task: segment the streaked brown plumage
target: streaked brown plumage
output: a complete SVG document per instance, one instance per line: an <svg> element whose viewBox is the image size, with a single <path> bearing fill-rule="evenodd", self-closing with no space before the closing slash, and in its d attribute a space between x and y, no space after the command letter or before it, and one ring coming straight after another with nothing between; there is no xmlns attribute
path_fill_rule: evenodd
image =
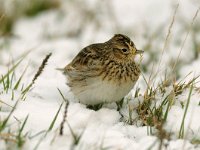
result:
<svg viewBox="0 0 200 150"><path fill-rule="evenodd" d="M134 62L135 55L143 52L144 51L137 50L133 42L126 36L121 34L117 34L105 43L99 43L90 45L82 49L74 59L64 69L64 73L67 77L68 81L67 83L70 87L74 95L78 98L80 102L85 104L94 105L106 102L115 102L119 101L134 87L135 83L138 79L140 74L140 70L138 65Z"/></svg>

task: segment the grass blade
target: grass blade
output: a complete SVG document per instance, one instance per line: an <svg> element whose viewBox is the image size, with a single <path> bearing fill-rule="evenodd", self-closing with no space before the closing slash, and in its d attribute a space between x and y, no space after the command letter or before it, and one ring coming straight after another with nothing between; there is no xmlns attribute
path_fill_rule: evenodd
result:
<svg viewBox="0 0 200 150"><path fill-rule="evenodd" d="M41 138L34 148L34 150L37 150L42 141L52 129L54 125L56 120L57 120L58 114L59 114L62 107L63 103L62 103L59 108L54 118L53 119L53 120L50 125L48 129L45 133Z"/></svg>
<svg viewBox="0 0 200 150"><path fill-rule="evenodd" d="M6 77L7 79L7 75L8 77L10 73L14 71L23 60L25 58L23 58L17 62L5 75L4 74L0 80L0 84L1 83L3 82Z"/></svg>
<svg viewBox="0 0 200 150"><path fill-rule="evenodd" d="M37 72L32 80L32 81L25 89L22 93L23 97L22 95L23 98L26 94L31 88L35 83L35 82L39 76L40 76L44 69L48 61L52 54L53 53L49 53L42 62L42 63L39 68Z"/></svg>
<svg viewBox="0 0 200 150"><path fill-rule="evenodd" d="M63 103L62 103L59 108L55 116L48 129L48 132L51 131L54 125L59 113L60 113L60 111L62 107Z"/></svg>
<svg viewBox="0 0 200 150"><path fill-rule="evenodd" d="M23 135L22 137L22 132L25 126L25 125L27 122L29 115L27 115L21 127L17 136L17 143L18 147L22 147L25 142Z"/></svg>
<svg viewBox="0 0 200 150"><path fill-rule="evenodd" d="M4 130L8 121L15 109L18 103L18 101L17 101L14 106L13 108L6 119L1 123L3 124L0 124L0 133Z"/></svg>
<svg viewBox="0 0 200 150"><path fill-rule="evenodd" d="M184 127L185 119L189 105L190 101L193 88L193 84L191 84L191 85L188 97L187 101L186 106L182 120L181 125L179 132L179 138L183 138L184 136Z"/></svg>
<svg viewBox="0 0 200 150"><path fill-rule="evenodd" d="M27 66L18 80L14 87L14 90L17 90L19 86L24 75L28 67L28 64Z"/></svg>

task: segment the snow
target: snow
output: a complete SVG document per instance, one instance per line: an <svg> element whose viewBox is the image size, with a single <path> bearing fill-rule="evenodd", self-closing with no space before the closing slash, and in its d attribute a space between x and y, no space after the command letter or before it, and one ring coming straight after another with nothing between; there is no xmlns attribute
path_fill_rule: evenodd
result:
<svg viewBox="0 0 200 150"><path fill-rule="evenodd" d="M29 116L23 133L28 132L23 149L28 150L35 148L38 142L42 142L38 146L38 150L64 150L73 148L77 150L100 149L119 149L128 150L139 149L143 150L159 148L160 141L155 135L151 135L147 132L150 127L141 125L141 121L136 119L138 118L137 108L144 100L142 96L135 98L130 98L136 90L132 90L127 97L127 102L123 104L122 109L118 112L114 103L105 105L100 110L96 111L89 109L83 104L77 103L69 88L66 84L66 80L62 73L55 69L64 67L77 54L79 50L88 45L95 42L102 42L108 40L114 33L121 32L127 33L134 41L139 48L144 46L147 40L143 36L145 32L154 33L160 26L164 26L163 31L159 31L161 39L156 39L157 47L154 51L160 54L162 49L169 24L174 11L174 7L177 2L169 1L150 0L147 2L144 0L129 0L122 2L119 0L112 0L110 3L113 8L112 11L99 10L108 3L103 2L103 6L98 8L96 22L100 22L97 26L94 20L90 22L87 17L83 19L81 15L85 9L91 11L96 11L96 5L97 1L88 0L79 4L85 6L76 12L76 4L64 2L60 10L49 10L38 15L32 18L23 17L18 20L14 27L14 37L8 40L0 40L0 45L3 45L0 51L0 75L5 74L8 69L8 63L13 60L17 61L21 56L30 51L29 53L15 71L15 81L19 78L28 64L28 68L23 78L24 85L28 85L31 81L42 61L47 54L52 52L52 56L44 70L37 80L30 92L27 93L25 100L20 100L22 92L18 89L14 91L14 101L11 97L13 91L10 88L7 93L3 92L3 87L0 83L0 120L5 119L12 109L11 107L18 101L17 107L9 120L9 124L13 133L17 131L19 126L18 121L23 122L27 115ZM194 89L192 94L185 121L184 139L177 139L179 132L184 112L187 99L189 94L189 90L185 90L182 94L176 97L175 104L171 106L164 128L173 135L171 140L164 139L162 149L171 150L185 149L184 150L200 149L200 147L190 143L194 139L200 139L200 124L199 120L200 108L200 93ZM181 61L186 59L185 64L179 71L182 80L191 70L193 73L185 79L188 81L200 74L199 69L200 59L192 61L193 54L190 53L191 45L191 38L189 38L180 57ZM170 40L170 44L165 53L162 62L164 70L171 60L171 58L176 58L180 49L180 45L177 46L177 40L183 40L185 32L178 36L183 27L176 19ZM192 18L197 8L196 1L185 0L180 2L177 18L182 17L190 24ZM52 130L43 138L63 101L58 89L62 92L64 96L70 101L67 113L67 121L64 125L64 132L63 136L58 135L61 121L62 122L64 110L64 105L63 105ZM172 90L172 86L166 88L166 92L163 96L160 92L156 96L156 108L160 106L163 100ZM9 144L0 139L0 150L7 150L9 145L12 149L16 149L15 145ZM140 87L143 92L146 86L141 76L135 87ZM74 140L70 128L70 126L77 137L81 136L79 143L76 145L73 144ZM132 125L128 125L127 121L129 117L129 108L132 108L132 117L134 121ZM144 55L143 63L147 65L152 58L148 53ZM72 33L80 29L84 22L86 25L80 33ZM159 75L156 80L160 81L163 75ZM114 27L115 20L120 27ZM158 132L152 126L153 133ZM151 72L147 72L145 76L149 76ZM115 19L111 20L112 12ZM39 133L40 135L30 138ZM148 65L152 67L152 62ZM198 82L195 86L199 86Z"/></svg>

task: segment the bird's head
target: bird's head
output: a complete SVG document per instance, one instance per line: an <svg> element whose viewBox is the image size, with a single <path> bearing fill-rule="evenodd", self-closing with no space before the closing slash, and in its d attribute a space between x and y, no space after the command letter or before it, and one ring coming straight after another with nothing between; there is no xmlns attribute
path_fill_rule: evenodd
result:
<svg viewBox="0 0 200 150"><path fill-rule="evenodd" d="M119 60L124 60L122 61L127 60L134 61L135 56L139 54L141 54L145 51L139 50L135 47L135 45L132 40L128 37L124 35L120 34L116 34L107 42L110 43L112 48L111 52L113 53L113 57L115 57Z"/></svg>

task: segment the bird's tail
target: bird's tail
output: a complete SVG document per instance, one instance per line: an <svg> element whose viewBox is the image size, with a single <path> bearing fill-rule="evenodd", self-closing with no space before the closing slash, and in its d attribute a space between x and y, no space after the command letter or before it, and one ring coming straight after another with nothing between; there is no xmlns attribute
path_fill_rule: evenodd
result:
<svg viewBox="0 0 200 150"><path fill-rule="evenodd" d="M65 69L63 68L55 68L56 70L64 72Z"/></svg>

